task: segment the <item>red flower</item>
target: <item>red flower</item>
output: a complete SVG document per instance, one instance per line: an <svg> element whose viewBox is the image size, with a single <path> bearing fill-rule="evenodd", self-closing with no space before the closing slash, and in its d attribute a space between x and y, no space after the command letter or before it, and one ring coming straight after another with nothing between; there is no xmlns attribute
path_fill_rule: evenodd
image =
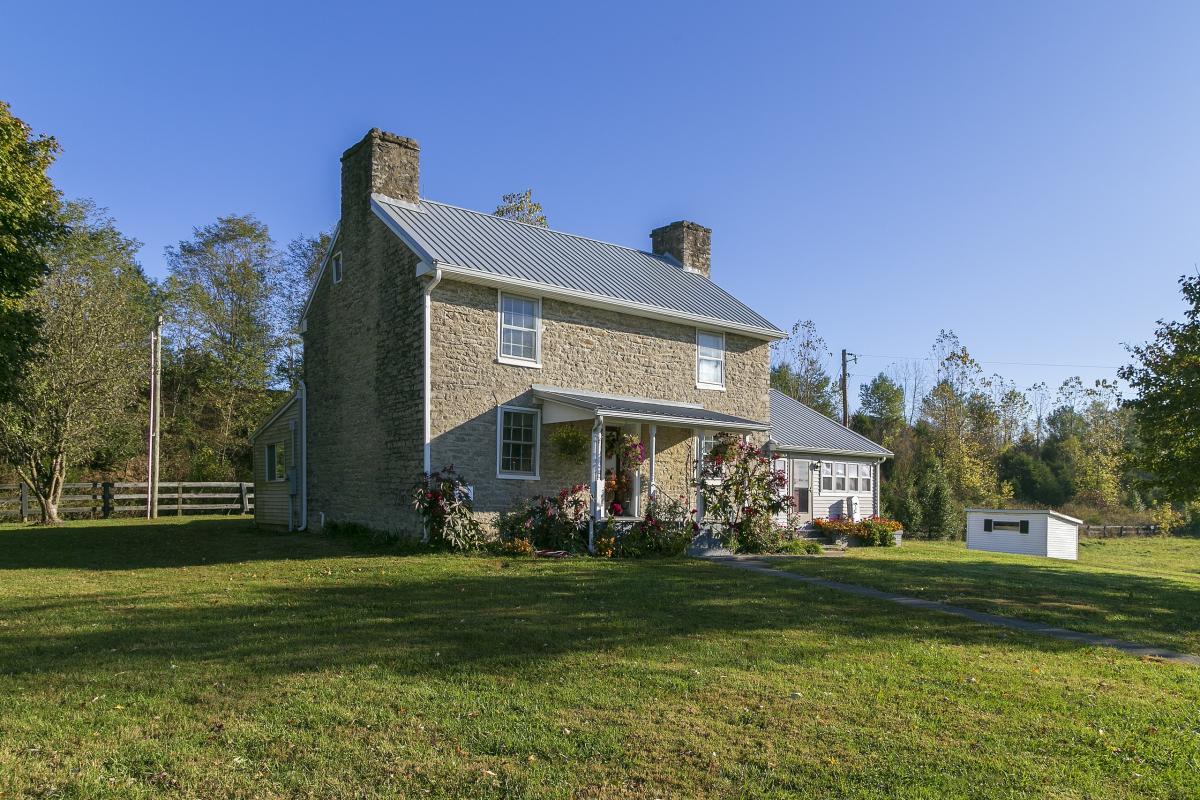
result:
<svg viewBox="0 0 1200 800"><path fill-rule="evenodd" d="M611 511L614 516L621 516L623 509L620 503L614 502L611 506Z"/></svg>

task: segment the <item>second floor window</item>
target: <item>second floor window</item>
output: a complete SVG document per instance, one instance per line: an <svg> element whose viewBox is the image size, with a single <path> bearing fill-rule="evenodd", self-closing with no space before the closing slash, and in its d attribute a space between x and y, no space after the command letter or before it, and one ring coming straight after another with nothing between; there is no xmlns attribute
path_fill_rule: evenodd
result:
<svg viewBox="0 0 1200 800"><path fill-rule="evenodd" d="M342 256L340 252L338 252L331 257L330 264L332 279L333 283L337 284L341 282L343 274L342 265Z"/></svg>
<svg viewBox="0 0 1200 800"><path fill-rule="evenodd" d="M725 361L724 334L698 330L697 335L698 356L697 369L697 383L702 386L723 388L725 384L725 375L724 371Z"/></svg>
<svg viewBox="0 0 1200 800"><path fill-rule="evenodd" d="M536 299L500 293L500 359L509 359L536 364L539 360L540 301Z"/></svg>

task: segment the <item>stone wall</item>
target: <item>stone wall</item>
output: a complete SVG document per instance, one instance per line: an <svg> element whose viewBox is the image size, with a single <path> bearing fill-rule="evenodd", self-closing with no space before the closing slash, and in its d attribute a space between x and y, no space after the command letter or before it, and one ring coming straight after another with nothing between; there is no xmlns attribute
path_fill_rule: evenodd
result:
<svg viewBox="0 0 1200 800"><path fill-rule="evenodd" d="M370 209L370 194L375 191L395 197L416 197L416 143L374 130L343 156L343 194L341 228L336 250L342 254L343 278L336 286L327 270L318 284L308 313L305 340L305 378L308 389L308 474L309 524L315 529L325 522L350 522L409 535L419 532L419 522L409 503L409 489L421 473L423 450L423 300L416 258Z"/></svg>
<svg viewBox="0 0 1200 800"><path fill-rule="evenodd" d="M702 404L709 409L762 421L768 420L769 347L766 341L726 333L726 391L697 389L695 380L696 334L695 327L548 299L543 300L542 363L540 369L498 363L497 289L446 279L433 292L431 335L435 347L431 379L432 400L432 456L434 467L451 463L476 486L476 508L483 513L509 510L520 498L557 491L565 486L588 481L588 463L564 464L547 442L552 426L543 424L540 480L497 479L496 456L497 405L534 406L530 385L536 383L594 391ZM657 475L659 486L674 497L687 492L693 446L690 431L659 425Z"/></svg>

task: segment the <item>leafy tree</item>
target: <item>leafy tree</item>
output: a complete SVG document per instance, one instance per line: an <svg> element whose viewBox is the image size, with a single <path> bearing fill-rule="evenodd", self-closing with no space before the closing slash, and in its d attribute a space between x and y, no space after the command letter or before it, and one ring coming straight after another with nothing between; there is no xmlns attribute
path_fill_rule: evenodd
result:
<svg viewBox="0 0 1200 800"><path fill-rule="evenodd" d="M836 395L832 387L832 378L824 367L830 354L825 340L820 336L813 321L804 319L795 323L788 338L774 343L772 347L776 358L776 363L771 372L771 386L828 416L838 418Z"/></svg>
<svg viewBox="0 0 1200 800"><path fill-rule="evenodd" d="M1066 502L1067 495L1062 484L1047 464L1027 453L1014 448L1004 453L1000 458L999 469L1000 478L1013 486L1016 498L1033 504L1049 506L1058 506Z"/></svg>
<svg viewBox="0 0 1200 800"><path fill-rule="evenodd" d="M854 417L852 427L875 441L888 446L905 424L905 401L903 388L885 374L880 373L870 383L860 387L860 406Z"/></svg>
<svg viewBox="0 0 1200 800"><path fill-rule="evenodd" d="M503 195L502 200L493 213L496 216L515 221L547 228L548 223L541 204L531 199L532 189L527 189L523 192L513 193Z"/></svg>
<svg viewBox="0 0 1200 800"><path fill-rule="evenodd" d="M192 238L167 251L170 274L167 282L170 370L165 369L164 436L179 452L173 456L172 467L196 479L225 479L250 476L249 435L277 401L277 395L270 390L281 341L277 326L275 290L279 281L280 261L266 225L252 216L233 215L194 230Z"/></svg>
<svg viewBox="0 0 1200 800"><path fill-rule="evenodd" d="M1187 306L1183 321L1171 322L1160 320L1152 341L1128 348L1134 362L1122 368L1118 374L1138 393L1128 404L1133 411L1138 434L1137 463L1149 476L1149 481L1166 499L1184 503L1200 498L1200 424L1200 274L1180 277L1181 291Z"/></svg>
<svg viewBox="0 0 1200 800"><path fill-rule="evenodd" d="M122 235L105 212L86 201L65 204L59 221L69 226L70 233L42 251L50 270L41 285L21 302L22 310L32 311L42 319L39 339L17 382L12 401L0 408L0 451L39 502L42 523L57 523L60 498L69 470L90 462L98 452L130 454L130 432L140 436L140 428L130 419L140 406L138 392L147 367L147 339L154 307L153 292L134 256L140 244Z"/></svg>
<svg viewBox="0 0 1200 800"><path fill-rule="evenodd" d="M0 100L0 401L10 398L37 338L37 304L22 303L21 298L33 291L47 270L49 249L64 233L64 219L60 212L60 197L46 173L60 149L53 137L33 135L30 127L12 114L8 104Z"/></svg>
<svg viewBox="0 0 1200 800"><path fill-rule="evenodd" d="M275 376L279 382L294 390L302 378L303 356L303 345L299 329L299 319L321 264L331 244L331 232L322 232L314 236L299 235L289 243L282 257L276 296L274 302L276 328L281 340L279 358L275 366Z"/></svg>

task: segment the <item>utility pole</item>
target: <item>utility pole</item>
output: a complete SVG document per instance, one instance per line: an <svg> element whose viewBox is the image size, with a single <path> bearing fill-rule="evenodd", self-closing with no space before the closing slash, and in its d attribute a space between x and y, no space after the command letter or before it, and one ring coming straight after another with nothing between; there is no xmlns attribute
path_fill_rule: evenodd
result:
<svg viewBox="0 0 1200 800"><path fill-rule="evenodd" d="M149 420L150 426L149 439L147 497L147 519L158 518L158 496L161 435L161 335L163 315L158 315L150 339L150 381Z"/></svg>
<svg viewBox="0 0 1200 800"><path fill-rule="evenodd" d="M848 352L845 348L841 350L841 365L840 386L842 405L842 424L848 427L849 423L848 404L848 360L857 363L857 356Z"/></svg>
<svg viewBox="0 0 1200 800"><path fill-rule="evenodd" d="M841 369L840 384L842 404L842 424L848 427L848 386L847 365L848 355L847 351L844 347L841 351Z"/></svg>

